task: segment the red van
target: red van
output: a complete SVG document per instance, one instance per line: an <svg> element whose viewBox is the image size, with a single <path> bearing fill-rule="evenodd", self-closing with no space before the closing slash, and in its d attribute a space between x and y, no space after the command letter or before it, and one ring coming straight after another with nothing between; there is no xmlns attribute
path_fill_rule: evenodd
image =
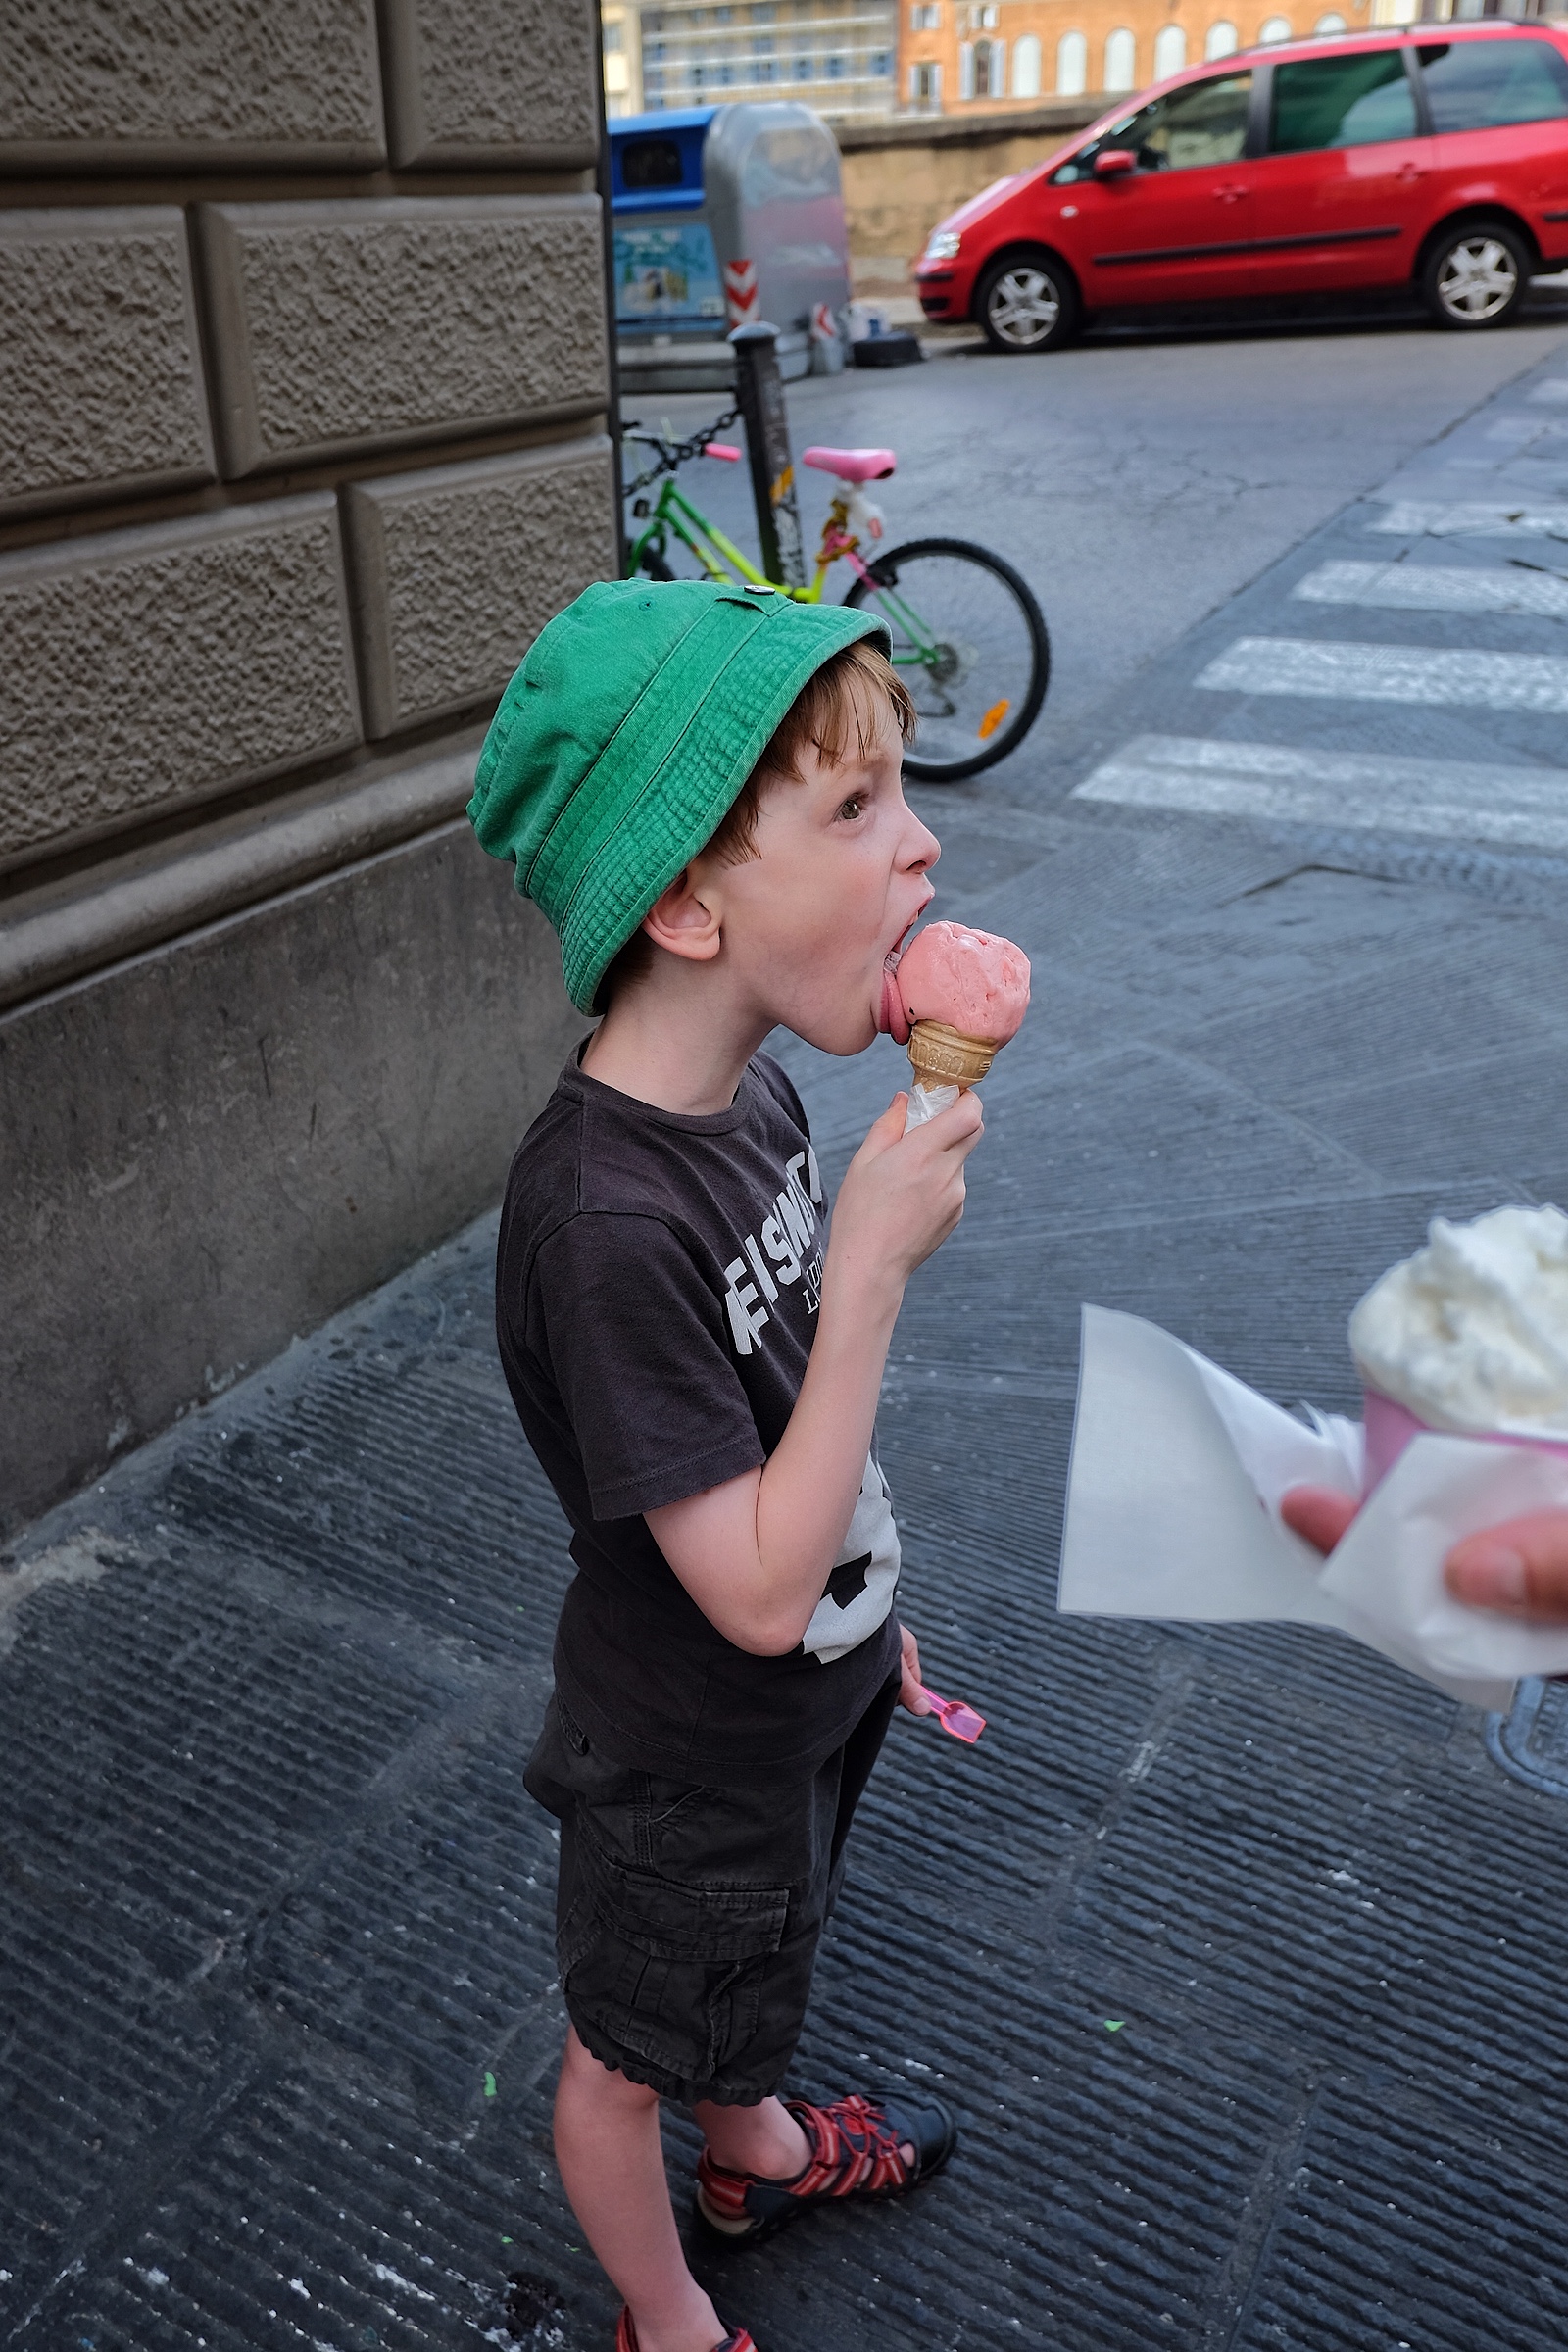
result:
<svg viewBox="0 0 1568 2352"><path fill-rule="evenodd" d="M974 319L999 352L1040 352L1067 342L1088 316L1103 308L1415 285L1439 325L1466 330L1499 325L1516 312L1530 276L1568 266L1568 30L1492 21L1282 43L1191 68L1104 116L1069 147L980 194L934 229L915 272L923 310L932 320Z"/></svg>

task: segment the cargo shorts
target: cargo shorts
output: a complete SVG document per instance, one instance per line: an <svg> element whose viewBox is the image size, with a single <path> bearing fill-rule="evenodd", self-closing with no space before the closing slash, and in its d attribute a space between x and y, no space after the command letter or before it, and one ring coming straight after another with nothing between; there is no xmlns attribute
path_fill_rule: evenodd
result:
<svg viewBox="0 0 1568 2352"><path fill-rule="evenodd" d="M848 1828L890 1723L901 1681L894 1672L846 1740L811 1777L753 1790L695 1785L621 1766L596 1753L556 1693L525 1771L526 1788L561 1824L556 1951L564 2003L579 2038L599 2061L679 2103L755 2104L779 2090L804 2024L818 1943L842 1885Z"/></svg>

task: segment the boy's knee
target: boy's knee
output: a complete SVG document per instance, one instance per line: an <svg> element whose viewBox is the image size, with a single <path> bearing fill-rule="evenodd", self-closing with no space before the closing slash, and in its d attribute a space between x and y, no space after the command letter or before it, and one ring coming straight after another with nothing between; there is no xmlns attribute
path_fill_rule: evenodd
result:
<svg viewBox="0 0 1568 2352"><path fill-rule="evenodd" d="M574 2028L569 2025L561 2077L563 2089L603 2106L612 2106L629 2115L659 2105L658 2092L598 2060L582 2042Z"/></svg>

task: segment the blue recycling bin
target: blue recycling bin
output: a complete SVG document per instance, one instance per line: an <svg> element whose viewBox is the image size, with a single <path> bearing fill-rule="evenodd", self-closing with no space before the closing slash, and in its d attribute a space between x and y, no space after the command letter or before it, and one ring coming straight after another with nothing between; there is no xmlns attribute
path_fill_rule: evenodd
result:
<svg viewBox="0 0 1568 2352"><path fill-rule="evenodd" d="M733 320L726 301L725 265L755 265L759 316L781 329L780 362L786 375L805 373L810 365L810 324L822 305L847 344L851 280L839 153L830 129L811 109L790 100L662 112L615 120L610 124L615 315L622 364L640 374L656 357L670 361L728 368L730 355L717 349Z"/></svg>

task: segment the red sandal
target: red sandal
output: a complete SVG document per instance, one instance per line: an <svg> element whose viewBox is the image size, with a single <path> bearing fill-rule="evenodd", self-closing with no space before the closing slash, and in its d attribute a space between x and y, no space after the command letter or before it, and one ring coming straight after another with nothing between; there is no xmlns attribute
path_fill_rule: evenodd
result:
<svg viewBox="0 0 1568 2352"><path fill-rule="evenodd" d="M755 2243L787 2225L812 2204L834 2198L898 2196L931 2177L946 2164L957 2140L956 2123L946 2106L932 2097L878 2105L856 2093L822 2107L793 2100L784 2103L806 2132L812 2150L802 2173L784 2181L719 2167L705 2146L697 2167L696 2216L710 2236L725 2244ZM915 2150L912 2164L901 2152L906 2144Z"/></svg>
<svg viewBox="0 0 1568 2352"><path fill-rule="evenodd" d="M615 2352L639 2352L638 2337L628 2309L623 2307L619 2317L615 2344ZM713 2347L713 2352L759 2352L753 2338L744 2328L728 2333L719 2345Z"/></svg>

